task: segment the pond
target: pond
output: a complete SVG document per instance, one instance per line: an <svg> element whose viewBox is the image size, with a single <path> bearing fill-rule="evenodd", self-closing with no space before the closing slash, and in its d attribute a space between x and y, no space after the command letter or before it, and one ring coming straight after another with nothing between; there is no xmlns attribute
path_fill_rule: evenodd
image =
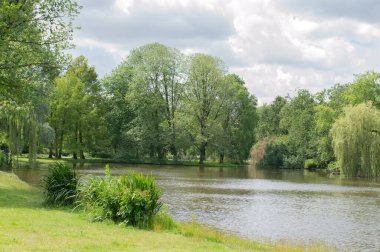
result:
<svg viewBox="0 0 380 252"><path fill-rule="evenodd" d="M191 221L194 215L197 221L248 239L265 242L276 242L281 241L300 242L305 244L319 242L335 246L339 249L369 251L380 251L380 182L361 179L346 179L340 176L331 176L300 170L260 170L249 167L227 168L133 165L113 164L110 171L115 175L137 172L155 176L158 184L163 190L163 201L168 205L168 211L175 219L183 221ZM46 173L47 166L42 166L38 169L18 168L13 171L22 179L37 186L41 176ZM104 164L86 164L76 167L81 174L91 174L104 175Z"/></svg>

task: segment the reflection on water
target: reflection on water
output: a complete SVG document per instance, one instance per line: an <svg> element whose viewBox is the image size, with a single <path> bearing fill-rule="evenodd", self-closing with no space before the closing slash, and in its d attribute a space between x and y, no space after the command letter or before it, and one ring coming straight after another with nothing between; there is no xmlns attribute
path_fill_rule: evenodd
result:
<svg viewBox="0 0 380 252"><path fill-rule="evenodd" d="M130 165L120 165L114 164L112 168L112 174L119 175L134 172L139 172L155 176L158 184L164 191L163 200L168 206L168 210L173 217L178 220L190 221L194 214L199 222L232 232L249 239L267 241L292 240L305 242L314 241L319 241L350 250L357 250L380 251L380 182L361 179L345 179L339 176L328 176L301 170L259 170L247 167L237 168L209 168L164 166ZM47 168L43 166L38 169L31 169L21 168L14 171L22 179L37 186L41 176L46 173ZM86 164L76 167L81 174L91 174L104 175L103 164Z"/></svg>

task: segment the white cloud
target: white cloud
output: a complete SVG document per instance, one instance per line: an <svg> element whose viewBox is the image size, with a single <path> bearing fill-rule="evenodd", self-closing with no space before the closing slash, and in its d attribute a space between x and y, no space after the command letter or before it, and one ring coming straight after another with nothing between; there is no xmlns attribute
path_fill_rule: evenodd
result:
<svg viewBox="0 0 380 252"><path fill-rule="evenodd" d="M367 9L353 1L331 1L327 4L331 7L327 12L326 1L311 0L310 5L303 1L291 0L278 1L272 0L254 1L246 0L227 1L223 0L117 0L112 4L106 0L91 1L81 0L84 10L78 21L83 30L76 33L75 43L79 44L75 54L83 53L94 62L102 75L111 71L121 59L126 56L131 49L152 42L159 42L179 49L188 54L196 52L208 53L218 57L225 61L230 70L242 76L251 92L258 96L260 103L269 102L277 95L293 94L297 88L305 88L315 92L339 82L346 82L352 80L352 75L368 70L377 70L380 47L380 29L377 23L380 19L373 13L362 13ZM371 0L365 0L361 5L370 6L375 2Z"/></svg>

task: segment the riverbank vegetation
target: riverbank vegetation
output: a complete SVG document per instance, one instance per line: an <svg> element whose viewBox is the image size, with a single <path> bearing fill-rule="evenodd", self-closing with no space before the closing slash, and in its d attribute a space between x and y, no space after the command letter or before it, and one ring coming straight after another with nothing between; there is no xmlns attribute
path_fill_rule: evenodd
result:
<svg viewBox="0 0 380 252"><path fill-rule="evenodd" d="M254 163L262 167L291 168L304 168L306 159L312 167L341 169L346 176L378 176L379 128L376 117L379 108L380 92L379 73L369 72L357 75L352 83L339 84L314 94L306 90L299 90L295 96L277 97L272 103L257 107L257 98L248 92L243 79L237 75L229 72L227 66L217 57L198 53L186 56L178 50L158 43L152 43L135 48L114 70L103 78L99 78L95 69L82 55L74 59L65 53L72 46L71 41L74 28L72 22L81 10L76 1L48 0L38 1L17 2L3 1L0 5L0 57L0 165L12 166L20 154L27 153L31 163L35 161L38 154L47 154L52 160L70 156L74 159L101 158L137 163L148 160L152 163L162 164L179 162L191 164L213 162L243 164L249 157L252 146L256 143L251 154ZM349 111L357 109L374 111L366 114L362 124L356 124ZM347 130L345 124L354 126ZM358 146L357 150L346 146Z"/></svg>

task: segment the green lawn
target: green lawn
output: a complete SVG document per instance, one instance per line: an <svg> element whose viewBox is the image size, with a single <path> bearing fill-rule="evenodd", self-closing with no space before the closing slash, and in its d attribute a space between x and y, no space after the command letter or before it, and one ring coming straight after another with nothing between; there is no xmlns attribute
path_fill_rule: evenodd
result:
<svg viewBox="0 0 380 252"><path fill-rule="evenodd" d="M270 248L255 243L231 238L224 242L212 235L204 236L203 231L194 232L193 228L184 225L179 233L150 231L122 227L111 223L90 223L82 213L76 213L66 209L51 209L43 207L41 192L21 181L13 174L0 172L0 251L109 251L265 251Z"/></svg>

